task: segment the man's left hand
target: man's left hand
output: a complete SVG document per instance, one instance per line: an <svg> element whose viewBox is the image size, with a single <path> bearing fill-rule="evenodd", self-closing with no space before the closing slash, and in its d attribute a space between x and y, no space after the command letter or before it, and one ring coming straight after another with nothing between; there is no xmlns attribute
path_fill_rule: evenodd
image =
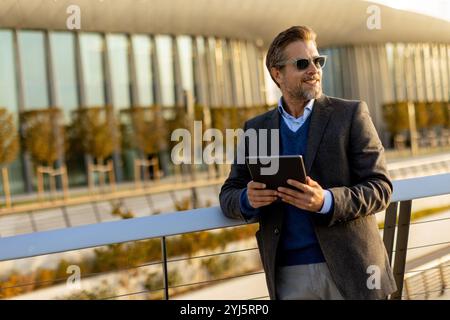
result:
<svg viewBox="0 0 450 320"><path fill-rule="evenodd" d="M313 212L319 212L322 208L324 201L324 191L320 185L315 181L308 176L306 179L306 185L296 180L291 179L287 180L288 184L293 186L296 190L289 188L279 187L277 191L278 191L278 196L281 197L282 201L290 204L298 208Z"/></svg>

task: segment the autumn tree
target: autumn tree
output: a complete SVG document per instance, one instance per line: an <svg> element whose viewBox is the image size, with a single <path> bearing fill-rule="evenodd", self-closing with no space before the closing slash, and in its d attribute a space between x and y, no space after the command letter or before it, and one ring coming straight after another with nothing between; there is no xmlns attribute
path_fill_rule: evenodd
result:
<svg viewBox="0 0 450 320"><path fill-rule="evenodd" d="M73 153L81 152L90 155L98 161L96 163L103 164L105 158L109 157L119 147L120 137L119 127L115 118L113 109L110 105L103 107L95 107L83 108L76 110L73 114L73 120L69 129L70 151Z"/></svg>
<svg viewBox="0 0 450 320"><path fill-rule="evenodd" d="M12 114L7 111L6 109L0 108L0 166L2 170L2 175L3 187L6 201L6 205L8 208L11 204L9 185L8 173L7 166L16 159L19 148L19 138Z"/></svg>
<svg viewBox="0 0 450 320"><path fill-rule="evenodd" d="M64 151L64 127L62 123L62 114L59 108L51 108L47 109L33 110L22 112L21 115L21 121L23 128L23 143L25 148L30 154L34 163L37 165L45 165L51 167Z"/></svg>
<svg viewBox="0 0 450 320"><path fill-rule="evenodd" d="M19 147L19 143L18 134L13 118L12 114L6 110L0 107L0 165L2 166L7 165L14 161L17 155Z"/></svg>
<svg viewBox="0 0 450 320"><path fill-rule="evenodd" d="M154 106L152 107L135 107L121 111L121 113L125 118L121 128L124 147L138 150L140 157L144 157L147 155L158 153L163 146L163 141L167 139L167 131L160 113L161 111L159 106Z"/></svg>
<svg viewBox="0 0 450 320"><path fill-rule="evenodd" d="M65 144L64 138L65 132L62 113L60 109L54 107L52 108L25 111L20 114L22 129L22 137L24 146L31 156L32 160L36 167L38 193L38 197L42 199L44 188L44 174L48 174L51 192L54 193L56 189L55 177L60 176L65 199L67 197L68 185L68 180L66 166L60 162L60 168L55 169L55 161L63 159Z"/></svg>

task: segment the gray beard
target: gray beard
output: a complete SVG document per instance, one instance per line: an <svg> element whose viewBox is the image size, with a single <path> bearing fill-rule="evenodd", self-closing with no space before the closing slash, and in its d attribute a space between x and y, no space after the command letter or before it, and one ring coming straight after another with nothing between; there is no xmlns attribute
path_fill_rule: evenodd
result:
<svg viewBox="0 0 450 320"><path fill-rule="evenodd" d="M317 89L307 90L305 90L301 87L294 91L289 92L289 93L291 97L292 98L296 100L303 100L308 101L312 99L316 99L320 97L322 94L322 89L320 85Z"/></svg>

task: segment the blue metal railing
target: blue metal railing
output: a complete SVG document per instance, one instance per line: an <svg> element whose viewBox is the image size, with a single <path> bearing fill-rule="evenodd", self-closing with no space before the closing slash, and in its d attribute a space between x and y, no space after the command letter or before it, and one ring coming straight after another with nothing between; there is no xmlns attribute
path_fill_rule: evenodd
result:
<svg viewBox="0 0 450 320"><path fill-rule="evenodd" d="M222 213L219 207L211 207L130 219L87 225L55 230L8 237L0 239L0 261L11 260L67 251L89 248L113 244L155 238L161 238L165 298L169 299L167 271L166 237L176 235L201 231L244 225L244 222L227 218ZM405 269L408 238L411 214L411 206L414 199L450 194L450 173L432 176L393 181L394 191L391 203L386 211L383 238L391 264L393 264L395 279L399 290L390 297L394 299L401 299ZM394 242L396 246L393 251Z"/></svg>

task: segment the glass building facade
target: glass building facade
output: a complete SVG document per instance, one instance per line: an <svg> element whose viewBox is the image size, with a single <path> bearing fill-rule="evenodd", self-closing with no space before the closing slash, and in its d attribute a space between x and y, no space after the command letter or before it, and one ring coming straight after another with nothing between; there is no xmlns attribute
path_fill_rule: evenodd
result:
<svg viewBox="0 0 450 320"><path fill-rule="evenodd" d="M65 124L71 123L73 111L77 109L111 105L118 117L120 111L135 106L159 105L167 108L185 105L185 91L190 91L194 95L195 103L210 108L227 106L248 107L267 103L263 61L265 52L252 42L201 36L97 33L81 33L58 31L0 29L0 108L5 108L13 114L18 130L20 129L19 113L23 111L56 107L62 110ZM33 168L29 156L22 151L16 161L9 166L12 192L17 193L33 190ZM132 169L133 153L128 150L116 150L114 158L117 169L117 181L132 179ZM70 185L82 185L87 182L83 157L68 163Z"/></svg>
<svg viewBox="0 0 450 320"><path fill-rule="evenodd" d="M14 114L16 124L20 129L19 116L20 111L57 107L63 111L65 124L70 123L74 109L111 105L117 114L122 110L138 106L159 105L167 108L185 105L185 91L192 92L196 104L212 108L231 106L241 108L276 103L280 94L265 68L265 49L249 41L202 36L98 33L87 32L81 33L58 31L0 29L0 107L5 108ZM328 55L329 59L323 73L324 92L328 95L351 99L361 99L367 101L376 127L383 141L387 141L382 109L383 104L398 101L450 101L450 44L400 43L387 43L320 48L320 52ZM23 152L10 167L12 191L16 193L29 190L33 180L32 167L28 156ZM116 163L118 181L132 179L133 151L117 149L113 157ZM82 155L78 160L69 164L70 185L81 185L87 183Z"/></svg>
<svg viewBox="0 0 450 320"><path fill-rule="evenodd" d="M407 101L416 102L450 102L450 45L433 43L387 43L381 44L335 47L322 50L329 58L323 74L324 78L324 92L329 95L351 99L359 99L367 102L376 128L384 144L388 146L389 133L384 120L382 106L387 103L391 103Z"/></svg>

